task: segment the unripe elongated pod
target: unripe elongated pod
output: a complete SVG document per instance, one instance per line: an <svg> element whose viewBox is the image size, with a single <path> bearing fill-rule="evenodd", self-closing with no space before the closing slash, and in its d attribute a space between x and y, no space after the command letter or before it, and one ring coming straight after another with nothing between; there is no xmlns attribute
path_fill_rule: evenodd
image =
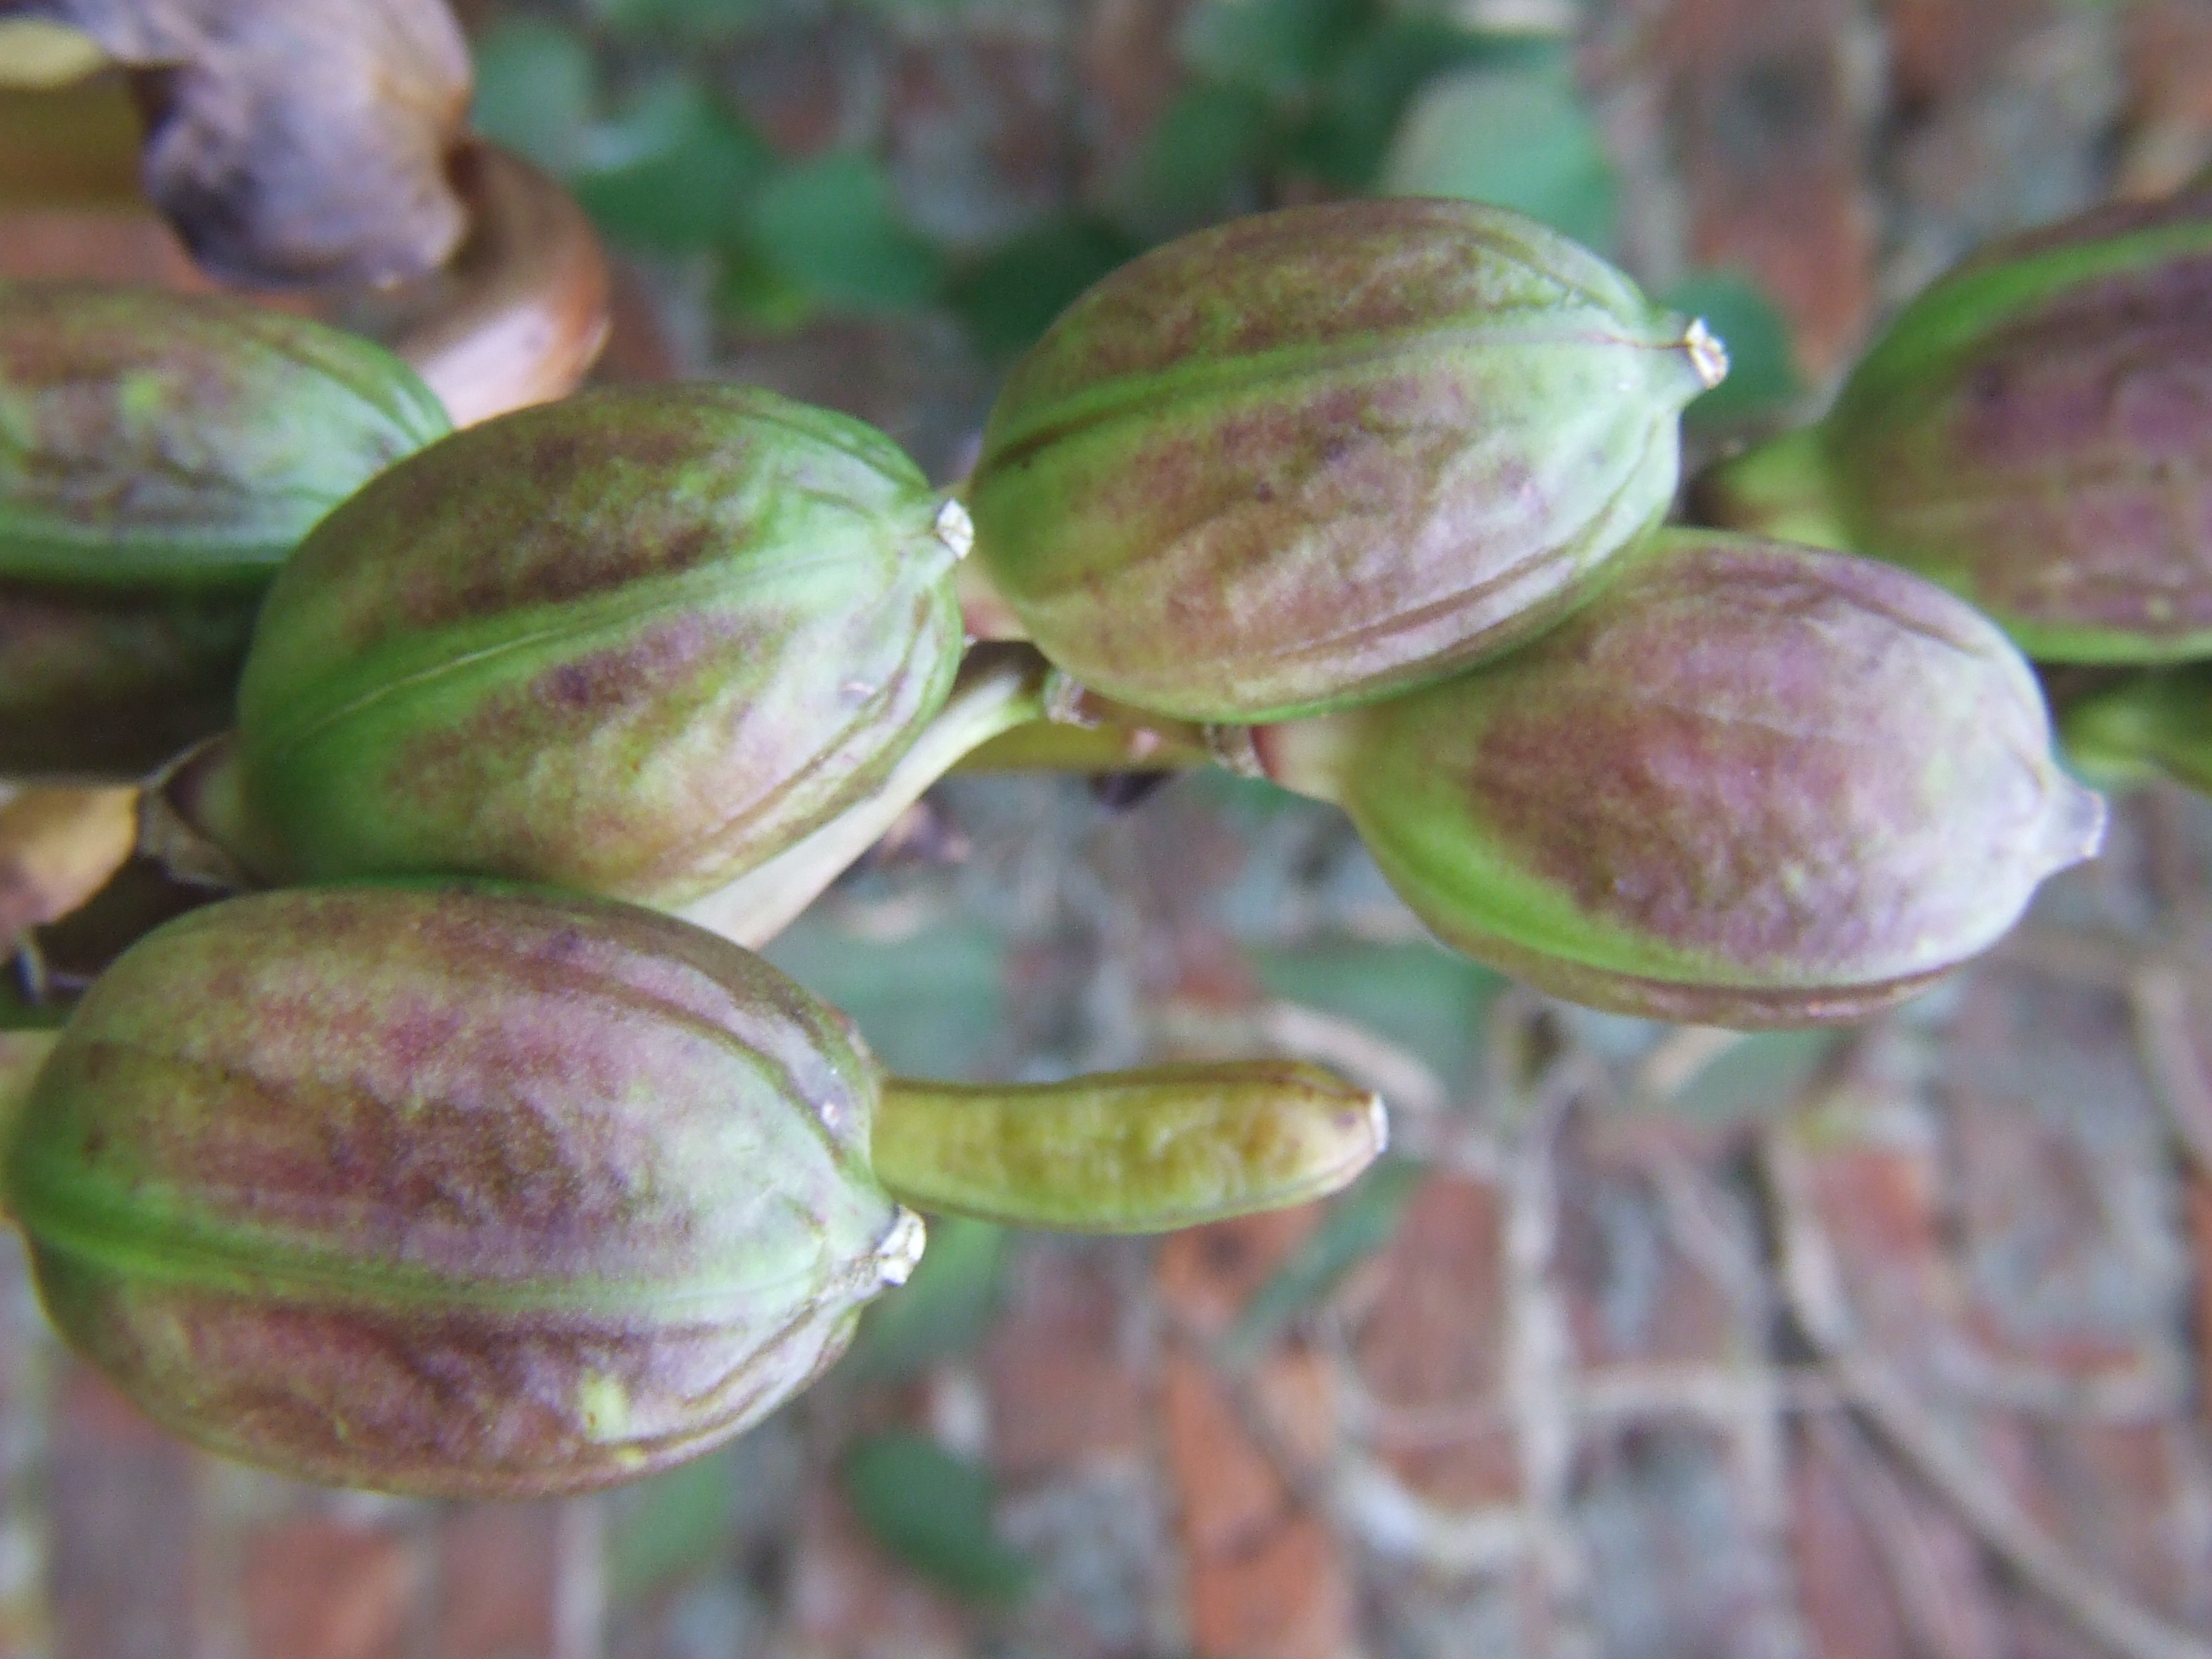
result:
<svg viewBox="0 0 2212 1659"><path fill-rule="evenodd" d="M2051 662L2155 663L2212 653L2212 191L2199 190L2165 202L2111 206L1987 247L1912 301L1852 373L1825 420L1748 452L1700 480L1693 501L1707 521L1857 551L1905 565L1954 590L1995 618L2030 656Z"/></svg>
<svg viewBox="0 0 2212 1659"><path fill-rule="evenodd" d="M1472 203L1401 199L1294 208L1185 236L1121 268L1079 299L1013 370L990 416L969 494L981 556L1002 596L1046 653L1083 683L1139 707L1200 720L1257 720L1344 705L1435 679L1539 631L1577 601L1591 571L1660 518L1676 491L1679 410L1725 373L1725 354L1702 326L1653 307L1626 277L1574 243L1516 214Z"/></svg>
<svg viewBox="0 0 2212 1659"><path fill-rule="evenodd" d="M1896 568L1855 556L1719 532L1661 532L1583 611L1504 660L1398 700L1256 734L1272 776L1344 805L1394 887L1445 941L1547 990L1583 1002L1657 1018L1752 1027L1853 1019L1906 995L1996 942L2045 876L2095 852L2104 804L2057 767L2043 703L2030 669L1993 624L1941 589Z"/></svg>
<svg viewBox="0 0 2212 1659"><path fill-rule="evenodd" d="M0 284L0 773L133 777L226 723L255 611L275 569L319 518L386 466L450 429L444 409L410 370L382 348L309 321L227 299L76 286Z"/></svg>
<svg viewBox="0 0 2212 1659"><path fill-rule="evenodd" d="M1169 1066L1034 1085L951 1085L900 1081L887 1093L872 1145L878 1175L905 1200L927 1210L955 1212L1023 1224L1083 1231L1153 1231L1307 1201L1341 1188L1382 1152L1388 1132L1380 1099L1316 1066L1287 1060Z"/></svg>
<svg viewBox="0 0 2212 1659"><path fill-rule="evenodd" d="M860 1305L914 1265L923 1231L898 1200L1042 1225L1149 1231L1321 1196L1352 1180L1382 1146L1377 1100L1307 1065L1192 1065L1000 1090L885 1079L846 1018L743 948L662 913L544 890L448 882L286 890L210 905L147 935L97 982L53 1045L11 1129L2 1174L49 1314L65 1335L157 1419L215 1449L323 1481L447 1495L514 1496L578 1490L643 1474L736 1433L803 1385L843 1348Z"/></svg>
<svg viewBox="0 0 2212 1659"><path fill-rule="evenodd" d="M211 790L214 836L264 880L439 872L509 876L666 905L725 884L869 793L944 702L963 641L950 572L967 542L967 521L885 437L857 422L744 386L679 386L604 390L503 417L456 434L386 475L319 528L270 593L240 685L234 778Z"/></svg>

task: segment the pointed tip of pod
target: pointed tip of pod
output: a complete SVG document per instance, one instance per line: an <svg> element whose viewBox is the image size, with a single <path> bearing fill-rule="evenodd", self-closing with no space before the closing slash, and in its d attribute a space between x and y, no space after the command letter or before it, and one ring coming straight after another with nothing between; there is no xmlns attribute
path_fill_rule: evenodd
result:
<svg viewBox="0 0 2212 1659"><path fill-rule="evenodd" d="M1702 319L1691 319L1680 343L1705 392L1715 389L1725 380L1730 369L1730 359L1724 342L1712 332Z"/></svg>
<svg viewBox="0 0 2212 1659"><path fill-rule="evenodd" d="M1390 1139L1389 1117L1384 1100L1379 1092L1363 1090L1328 1073L1307 1078L1309 1119L1300 1126L1304 1166L1285 1179L1263 1207L1314 1200L1332 1195L1350 1185L1388 1150Z"/></svg>
<svg viewBox="0 0 2212 1659"><path fill-rule="evenodd" d="M1382 1094L1370 1091L1334 1114L1327 1139L1334 1144L1336 1159L1324 1170L1322 1167L1325 1160L1316 1158L1316 1170L1305 1197L1308 1201L1332 1195L1351 1185L1389 1151L1391 1140L1389 1115Z"/></svg>
<svg viewBox="0 0 2212 1659"><path fill-rule="evenodd" d="M2060 773L2057 778L2052 806L2043 823L2049 874L2094 859L2101 851L2109 817L2108 803L2102 794Z"/></svg>
<svg viewBox="0 0 2212 1659"><path fill-rule="evenodd" d="M1365 1116L1369 1141L1368 1162L1388 1150L1390 1141L1389 1118L1382 1097L1378 1093L1370 1093L1368 1098Z"/></svg>
<svg viewBox="0 0 2212 1659"><path fill-rule="evenodd" d="M975 540L975 530L971 516L966 508L958 500L947 497L940 506L933 524L932 531L936 539L950 550L955 562L964 560L972 550Z"/></svg>
<svg viewBox="0 0 2212 1659"><path fill-rule="evenodd" d="M900 1206L892 1223L876 1248L874 1259L881 1285L886 1288L903 1285L921 1260L927 1243L927 1226L921 1214Z"/></svg>

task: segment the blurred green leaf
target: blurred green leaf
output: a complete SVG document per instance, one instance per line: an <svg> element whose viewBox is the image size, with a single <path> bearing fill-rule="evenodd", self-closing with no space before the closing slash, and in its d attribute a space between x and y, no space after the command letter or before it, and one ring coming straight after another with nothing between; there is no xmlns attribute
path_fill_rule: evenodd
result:
<svg viewBox="0 0 2212 1659"><path fill-rule="evenodd" d="M1226 86L1242 88L1280 101L1304 96L1376 14L1373 0L1206 0L1186 15L1177 36L1177 54L1186 66Z"/></svg>
<svg viewBox="0 0 2212 1659"><path fill-rule="evenodd" d="M1486 1009L1509 982L1492 970L1457 954L1422 942L1378 945L1347 939L1291 947L1250 945L1248 957L1269 994L1342 1016L1417 1055L1449 1087L1458 1086L1472 1074L1486 1028Z"/></svg>
<svg viewBox="0 0 2212 1659"><path fill-rule="evenodd" d="M868 1307L846 1364L872 1376L909 1376L937 1358L971 1349L983 1336L996 1310L1006 1254L1006 1231L993 1224L967 1218L945 1216L928 1218L927 1249L907 1284L884 1294Z"/></svg>
<svg viewBox="0 0 2212 1659"><path fill-rule="evenodd" d="M1291 1321L1326 1297L1351 1270L1389 1245L1426 1167L1408 1158L1384 1158L1334 1204L1328 1216L1259 1290L1224 1340L1224 1355L1233 1360L1248 1360L1266 1348Z"/></svg>
<svg viewBox="0 0 2212 1659"><path fill-rule="evenodd" d="M1312 116L1290 142L1289 161L1340 188L1357 191L1372 186L1409 100L1433 76L1473 61L1492 62L1515 47L1431 17L1391 17L1362 33L1328 72Z"/></svg>
<svg viewBox="0 0 2212 1659"><path fill-rule="evenodd" d="M805 325L822 309L814 298L775 269L748 241L729 244L722 251L722 264L712 295L712 303L720 316L745 329L766 334L786 334Z"/></svg>
<svg viewBox="0 0 2212 1659"><path fill-rule="evenodd" d="M610 1529L608 1563L611 1591L617 1599L627 1599L714 1558L727 1544L732 1512L734 1453L726 1448L665 1472L622 1492L615 1523Z"/></svg>
<svg viewBox="0 0 2212 1659"><path fill-rule="evenodd" d="M1788 402L1801 392L1788 325L1766 295L1747 278L1735 271L1703 271L1688 276L1662 296L1665 305L1685 314L1702 318L1729 349L1729 372L1720 386L1704 394L1690 406L1689 419L1729 421Z"/></svg>
<svg viewBox="0 0 2212 1659"><path fill-rule="evenodd" d="M1201 82L1187 88L1168 106L1145 139L1135 168L1134 205L1138 218L1150 228L1170 234L1246 207L1254 176L1264 167L1275 129L1267 98L1249 89Z"/></svg>
<svg viewBox="0 0 2212 1659"><path fill-rule="evenodd" d="M844 1491L860 1520L878 1543L902 1561L963 1596L976 1601L1005 1601L1018 1596L1030 1578L1029 1559L1000 1540L994 1526L992 1484L982 1468L955 1456L926 1437L908 1433L884 1433L860 1438L848 1451L842 1470Z"/></svg>
<svg viewBox="0 0 2212 1659"><path fill-rule="evenodd" d="M0 970L0 1033L57 1030L67 1023L74 1006L73 998L33 1003L25 994L18 971ZM6 1057L0 1057L0 1070L5 1067ZM39 1055L37 1063L43 1062L43 1055Z"/></svg>
<svg viewBox="0 0 2212 1659"><path fill-rule="evenodd" d="M1602 252L1613 244L1616 197L1614 177L1594 120L1576 85L1565 53L1553 50L1510 66L1486 67L1447 74L1428 82L1409 108L1382 168L1382 187L1389 194L1450 197L1486 202L1521 211Z"/></svg>
<svg viewBox="0 0 2212 1659"><path fill-rule="evenodd" d="M1747 1036L1725 1048L1670 1093L1665 1103L1670 1111L1709 1122L1729 1122L1780 1111L1792 1102L1842 1038L1833 1030L1771 1031Z"/></svg>
<svg viewBox="0 0 2212 1659"><path fill-rule="evenodd" d="M555 173L565 175L577 165L585 133L597 114L597 72L588 46L570 29L541 17L517 16L502 19L474 47L476 80L471 119L478 131Z"/></svg>
<svg viewBox="0 0 2212 1659"><path fill-rule="evenodd" d="M1086 216L1071 216L1040 225L999 248L953 278L948 297L979 348L990 356L1008 356L1027 349L1080 293L1140 251L1139 242L1109 224Z"/></svg>
<svg viewBox="0 0 2212 1659"><path fill-rule="evenodd" d="M899 221L887 175L872 157L842 152L787 166L766 183L752 206L753 243L767 266L824 305L860 311L896 311L926 304L937 295L945 276L939 254Z"/></svg>
<svg viewBox="0 0 2212 1659"><path fill-rule="evenodd" d="M677 76L645 89L618 116L590 132L580 154L583 169L572 179L572 188L604 232L613 240L671 252L691 252L724 245L745 234L751 210L778 162L768 143L720 107L696 81Z"/></svg>
<svg viewBox="0 0 2212 1659"><path fill-rule="evenodd" d="M950 919L903 941L858 939L817 913L802 916L763 952L773 963L855 1019L873 1050L892 1071L938 1078L973 1077L1001 1036L1004 1015L1005 940L980 926Z"/></svg>
<svg viewBox="0 0 2212 1659"><path fill-rule="evenodd" d="M764 8L761 0L586 0L586 9L597 21L614 33L634 36L673 35L683 40L707 42L727 40L743 33Z"/></svg>

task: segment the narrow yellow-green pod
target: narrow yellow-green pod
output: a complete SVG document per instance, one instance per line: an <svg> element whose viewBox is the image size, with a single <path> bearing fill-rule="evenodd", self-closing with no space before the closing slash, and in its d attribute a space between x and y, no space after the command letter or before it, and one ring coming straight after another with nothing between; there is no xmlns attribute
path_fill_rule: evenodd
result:
<svg viewBox="0 0 2212 1659"><path fill-rule="evenodd" d="M1380 1098L1319 1067L1298 1062L1270 1060L1172 1066L1085 1076L1055 1084L964 1085L893 1079L884 1084L870 1146L876 1177L886 1190L915 1208L1064 1231L1132 1233L1165 1231L1320 1198L1348 1185L1385 1147L1388 1121Z"/></svg>

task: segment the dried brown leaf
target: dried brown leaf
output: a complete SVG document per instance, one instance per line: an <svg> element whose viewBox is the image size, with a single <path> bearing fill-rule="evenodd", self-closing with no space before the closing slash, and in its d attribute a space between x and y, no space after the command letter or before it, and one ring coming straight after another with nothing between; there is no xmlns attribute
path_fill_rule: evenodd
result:
<svg viewBox="0 0 2212 1659"><path fill-rule="evenodd" d="M232 282L262 286L381 284L428 270L447 258L465 231L465 213L446 175L446 161L463 128L471 76L464 38L442 0L0 0L0 12L46 18L83 31L130 71L149 126L141 166L145 188L210 272Z"/></svg>

